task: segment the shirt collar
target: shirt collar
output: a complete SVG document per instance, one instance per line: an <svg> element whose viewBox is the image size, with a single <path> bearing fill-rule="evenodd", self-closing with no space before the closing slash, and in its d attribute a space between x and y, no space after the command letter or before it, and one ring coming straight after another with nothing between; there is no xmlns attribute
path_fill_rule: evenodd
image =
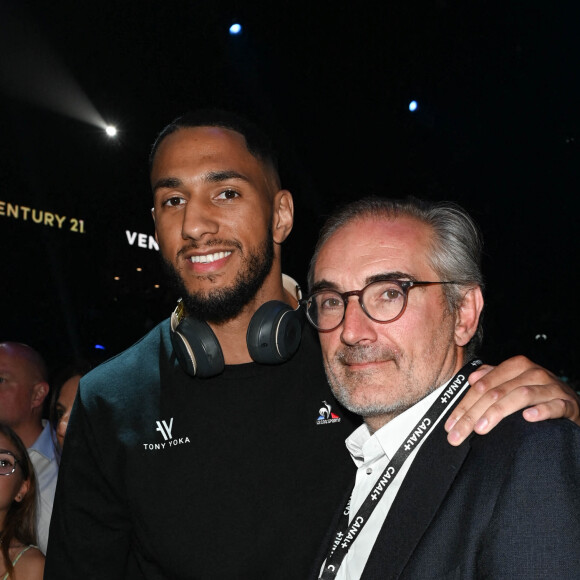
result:
<svg viewBox="0 0 580 580"><path fill-rule="evenodd" d="M425 397L420 401L387 423L372 435L365 423L358 427L345 441L346 446L357 468L367 463L375 461L384 454L389 462L402 443L438 396L446 387L450 381L447 382Z"/></svg>
<svg viewBox="0 0 580 580"><path fill-rule="evenodd" d="M55 459L55 449L52 429L49 422L43 419L43 430L35 442L27 449L30 451L35 451L50 460Z"/></svg>

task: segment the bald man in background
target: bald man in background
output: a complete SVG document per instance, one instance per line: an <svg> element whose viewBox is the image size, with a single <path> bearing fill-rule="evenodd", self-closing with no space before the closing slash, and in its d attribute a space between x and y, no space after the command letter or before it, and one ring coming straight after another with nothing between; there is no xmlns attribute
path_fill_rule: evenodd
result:
<svg viewBox="0 0 580 580"><path fill-rule="evenodd" d="M37 525L38 545L42 552L46 553L49 527L58 473L58 463L55 455L54 440L49 422L42 419L43 404L49 392L46 364L39 353L27 345L14 342L2 342L0 346L0 421L13 429L22 440L27 449L37 477L38 500L37 507Z"/></svg>

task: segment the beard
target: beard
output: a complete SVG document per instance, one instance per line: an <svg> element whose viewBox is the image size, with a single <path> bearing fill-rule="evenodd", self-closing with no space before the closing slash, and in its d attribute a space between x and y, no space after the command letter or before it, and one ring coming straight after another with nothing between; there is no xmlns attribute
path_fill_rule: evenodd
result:
<svg viewBox="0 0 580 580"><path fill-rule="evenodd" d="M335 358L332 362L325 361L325 367L326 375L332 391L338 402L350 411L364 418L384 416L392 419L413 406L430 393L436 388L436 384L430 384L421 389L411 388L415 381L413 373L413 368L403 369L401 353L384 346L371 345L367 346L358 345L344 347L336 353ZM389 386L383 382L384 379L380 370L358 371L351 371L347 364L373 362L379 362L391 361L400 375L399 380L405 387L395 398L388 396ZM377 385L377 376L386 396L381 397L374 391L366 392L369 385Z"/></svg>
<svg viewBox="0 0 580 580"><path fill-rule="evenodd" d="M390 420L413 406L451 378L449 367L454 368L455 362L446 363L447 353L453 350L454 332L453 316L444 313L441 322L421 360L410 357L402 350L379 344L369 345L344 345L336 351L331 359L324 358L325 372L335 398L348 410L365 418L384 416ZM365 370L352 370L348 365L366 362L384 362L392 366L391 370L378 368ZM424 361L433 361L426 365Z"/></svg>
<svg viewBox="0 0 580 580"><path fill-rule="evenodd" d="M200 292L189 292L179 272L171 262L163 258L163 264L172 286L183 299L183 303L188 314L199 320L218 324L226 322L238 316L243 309L256 295L272 268L274 257L274 243L271 227L269 227L266 238L261 246L255 249L251 249L245 257L242 251L242 246L237 242L225 242L217 239L207 246L215 245L228 246L239 250L242 256L242 265L231 287L219 288L206 293Z"/></svg>
<svg viewBox="0 0 580 580"><path fill-rule="evenodd" d="M400 354L387 347L357 345L359 346L346 346L336 353L334 362L325 361L325 369L328 381L335 398L348 410L362 417L374 417L382 415L396 416L417 402L416 400L400 400L389 403L378 400L356 400L355 392L359 389L364 389L365 382L378 371L360 372L353 372L349 370L348 363L361 363L373 361L392 361L398 368Z"/></svg>

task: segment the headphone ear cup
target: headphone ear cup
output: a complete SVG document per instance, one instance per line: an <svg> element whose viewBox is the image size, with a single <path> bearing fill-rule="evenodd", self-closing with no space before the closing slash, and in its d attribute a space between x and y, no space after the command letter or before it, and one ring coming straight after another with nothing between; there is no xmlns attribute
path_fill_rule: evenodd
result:
<svg viewBox="0 0 580 580"><path fill-rule="evenodd" d="M280 301L269 301L262 305L253 316L248 327L246 340L250 355L254 361L263 364L279 364L291 358L297 350L301 341L302 321L300 309L294 310L285 303Z"/></svg>
<svg viewBox="0 0 580 580"><path fill-rule="evenodd" d="M225 366L223 355L219 342L208 324L202 321L187 317L180 322L175 330L171 332L171 339L173 347L179 362L184 371L190 375L202 378L208 378L219 374L224 370Z"/></svg>

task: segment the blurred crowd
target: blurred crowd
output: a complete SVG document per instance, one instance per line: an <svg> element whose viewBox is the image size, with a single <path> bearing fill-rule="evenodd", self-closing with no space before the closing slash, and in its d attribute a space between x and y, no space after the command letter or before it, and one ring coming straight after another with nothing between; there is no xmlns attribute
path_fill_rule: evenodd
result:
<svg viewBox="0 0 580 580"><path fill-rule="evenodd" d="M90 370L91 364L85 360L73 361L50 378L47 367L41 355L28 345L14 342L2 342L0 346L0 580L34 580L43 578L44 556L47 547L49 526L57 480L60 456L71 410L81 377Z"/></svg>

